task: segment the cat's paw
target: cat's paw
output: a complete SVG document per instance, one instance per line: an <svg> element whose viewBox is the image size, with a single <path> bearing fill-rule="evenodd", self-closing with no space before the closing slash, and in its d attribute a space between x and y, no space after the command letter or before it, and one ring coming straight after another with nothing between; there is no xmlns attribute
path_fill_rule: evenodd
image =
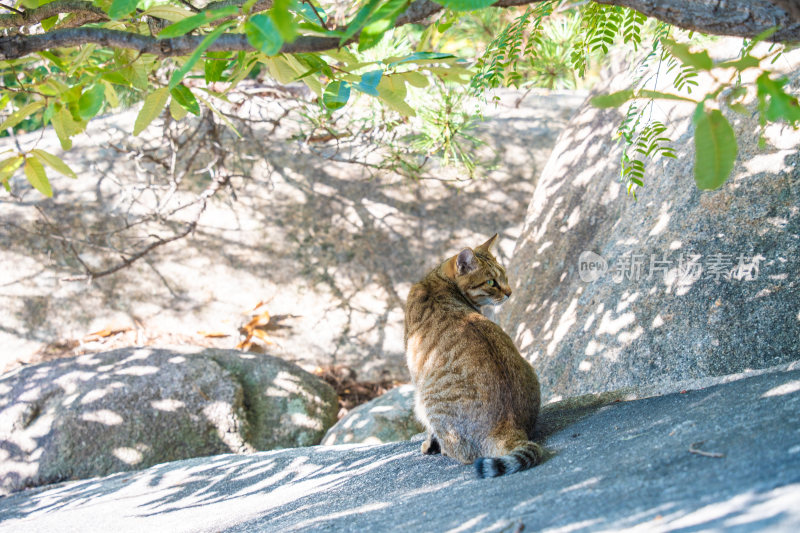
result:
<svg viewBox="0 0 800 533"><path fill-rule="evenodd" d="M421 450L422 454L426 455L430 455L437 454L441 453L441 449L437 439L433 436L429 436L421 445Z"/></svg>

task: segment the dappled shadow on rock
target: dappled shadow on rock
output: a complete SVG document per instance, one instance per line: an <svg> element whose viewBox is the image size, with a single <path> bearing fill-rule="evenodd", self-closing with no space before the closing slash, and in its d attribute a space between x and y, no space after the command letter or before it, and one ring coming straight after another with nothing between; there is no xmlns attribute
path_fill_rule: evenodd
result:
<svg viewBox="0 0 800 533"><path fill-rule="evenodd" d="M275 358L226 350L157 349L141 348L86 355L23 368L0 377L0 492L5 493L27 487L145 468L158 463L229 452L244 453L281 447L314 445L336 420L337 404L335 392L326 384L297 367Z"/></svg>
<svg viewBox="0 0 800 533"><path fill-rule="evenodd" d="M800 490L800 428L795 415L800 407L800 370L771 373L686 393L604 405L585 417L547 435L543 440L556 456L532 470L495 479L476 480L472 467L461 465L443 456L421 456L417 442L405 442L374 446L338 446L291 449L244 456L222 456L157 465L145 471L68 484L47 490L16 494L0 500L0 531L23 527L29 532L75 529L127 531L158 530L183 531L370 531L387 530L420 531L505 531L524 526L525 530L619 530L631 527L664 531L743 528L750 530L769 528L791 530L800 526L796 497Z"/></svg>
<svg viewBox="0 0 800 533"><path fill-rule="evenodd" d="M538 182L508 274L515 294L500 314L500 322L538 372L545 400L641 385L734 373L754 368L766 368L800 359L800 278L796 275L800 266L800 169L797 149L800 133L777 123L764 132L765 147L759 145L761 133L756 117L728 113L739 147L737 163L729 180L717 191L699 191L694 181L693 104L659 102L653 118L668 124L678 158L648 160L644 187L637 190L637 201L626 194L625 182L620 182L622 146L613 133L623 118L619 110L596 109L587 102L576 114L560 138ZM797 65L800 57L795 51L784 66ZM798 82L797 68L790 75Z"/></svg>

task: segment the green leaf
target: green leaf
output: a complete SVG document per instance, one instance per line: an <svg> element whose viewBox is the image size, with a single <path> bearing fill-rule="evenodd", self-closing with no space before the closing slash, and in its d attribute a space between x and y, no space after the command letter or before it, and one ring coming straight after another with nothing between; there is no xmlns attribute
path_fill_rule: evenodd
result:
<svg viewBox="0 0 800 533"><path fill-rule="evenodd" d="M166 105L169 94L169 88L163 87L148 95L135 121L133 135L137 136L159 115Z"/></svg>
<svg viewBox="0 0 800 533"><path fill-rule="evenodd" d="M637 99L666 99L690 102L695 104L698 102L690 98L674 94L642 89L637 93L630 89L608 94L598 95L591 98L590 103L594 106L600 108L608 108L619 107L628 100Z"/></svg>
<svg viewBox="0 0 800 533"><path fill-rule="evenodd" d="M233 16L238 14L239 10L237 6L228 6L221 8L202 12L196 15L191 16L165 27L162 31L158 33L158 38L170 38L183 35L203 26L222 18Z"/></svg>
<svg viewBox="0 0 800 533"><path fill-rule="evenodd" d="M270 75L282 84L288 84L297 79L298 74L287 61L287 56L279 56L272 58L268 58L265 62L270 72Z"/></svg>
<svg viewBox="0 0 800 533"><path fill-rule="evenodd" d="M413 62L418 64L436 62L447 60L458 59L454 55L445 53L431 52L414 52L408 56L401 58L393 58L388 65L390 68L401 64Z"/></svg>
<svg viewBox="0 0 800 533"><path fill-rule="evenodd" d="M190 56L181 68L174 72L169 83L169 88L171 89L177 86L186 74L190 71L200 58L208 47L210 47L219 36L230 28L236 25L236 22L232 21L221 25L213 31L205 36L203 40L197 48Z"/></svg>
<svg viewBox="0 0 800 533"><path fill-rule="evenodd" d="M382 78L378 86L379 98L384 102L392 109L405 116L416 116L415 111L404 101L407 94L407 90L404 79L398 75L387 75Z"/></svg>
<svg viewBox="0 0 800 533"><path fill-rule="evenodd" d="M258 1L259 0L246 0L242 6L242 12L248 15L254 6Z"/></svg>
<svg viewBox="0 0 800 533"><path fill-rule="evenodd" d="M103 74L100 78L111 83L124 86L130 86L131 82L123 75L119 72L109 72Z"/></svg>
<svg viewBox="0 0 800 533"><path fill-rule="evenodd" d="M634 96L636 98L659 99L675 100L689 102L696 104L698 103L697 100L684 96L643 89Z"/></svg>
<svg viewBox="0 0 800 533"><path fill-rule="evenodd" d="M170 90L172 97L183 107L194 115L199 116L200 114L200 108L197 100L189 88L188 88L181 83L174 88Z"/></svg>
<svg viewBox="0 0 800 533"><path fill-rule="evenodd" d="M21 155L15 155L0 162L0 181L6 184L8 179L12 176L23 162L25 158ZM7 191L8 187L6 187Z"/></svg>
<svg viewBox="0 0 800 533"><path fill-rule="evenodd" d="M126 54L125 63L128 65L120 71L124 78L128 80L128 84L142 91L146 91L150 89L150 85L148 77L148 70L141 58L137 60L133 61L135 54Z"/></svg>
<svg viewBox="0 0 800 533"><path fill-rule="evenodd" d="M340 40L340 46L342 46L360 30L361 30L368 21L369 17L375 10L380 0L369 0L369 2L361 8L351 22L347 26Z"/></svg>
<svg viewBox="0 0 800 533"><path fill-rule="evenodd" d="M454 11L472 11L485 8L494 4L498 0L437 0L437 2L445 7L453 10Z"/></svg>
<svg viewBox="0 0 800 533"><path fill-rule="evenodd" d="M188 113L187 109L180 105L174 97L170 101L169 106L170 112L173 118L177 121L182 120Z"/></svg>
<svg viewBox="0 0 800 533"><path fill-rule="evenodd" d="M376 9L369 17L359 36L359 51L363 51L373 46L379 42L387 30L393 27L396 19L406 8L409 2L408 0L390 0Z"/></svg>
<svg viewBox="0 0 800 533"><path fill-rule="evenodd" d="M67 165L60 158L40 149L33 149L31 152L38 160L54 169L61 174L77 180L77 176L73 170Z"/></svg>
<svg viewBox="0 0 800 533"><path fill-rule="evenodd" d="M44 95L51 96L58 96L67 90L67 86L57 80L51 79L47 79L41 83L38 87L38 92Z"/></svg>
<svg viewBox="0 0 800 533"><path fill-rule="evenodd" d="M77 102L82 94L83 88L81 85L74 85L63 92L59 96L59 100L63 103L77 103Z"/></svg>
<svg viewBox="0 0 800 533"><path fill-rule="evenodd" d="M686 65L689 65L701 70L711 70L713 67L713 63L707 51L703 50L702 52L696 53L690 52L688 44L680 43L667 39L662 39L662 44L667 47L671 54L680 60Z"/></svg>
<svg viewBox="0 0 800 533"><path fill-rule="evenodd" d="M309 3L302 3L296 8L299 15L306 21L315 25L317 25L321 22L326 22L328 17L324 9L320 6L313 6Z"/></svg>
<svg viewBox="0 0 800 533"><path fill-rule="evenodd" d="M274 56L279 52L283 43L283 39L275 26L271 18L263 14L258 14L251 17L245 24L245 31L248 41L255 49L259 50L268 56Z"/></svg>
<svg viewBox="0 0 800 533"><path fill-rule="evenodd" d="M401 77L410 85L414 87L420 88L424 88L429 85L429 81L427 77L419 72L415 71L404 72L396 75Z"/></svg>
<svg viewBox="0 0 800 533"><path fill-rule="evenodd" d="M740 103L732 103L734 104L729 104L729 108L734 111L744 116L749 116L752 114L751 113L744 104Z"/></svg>
<svg viewBox="0 0 800 533"><path fill-rule="evenodd" d="M34 158L26 158L24 170L26 177L33 187L45 196L52 197L52 190L44 168L41 162Z"/></svg>
<svg viewBox="0 0 800 533"><path fill-rule="evenodd" d="M738 71L742 71L748 68L757 68L760 64L760 60L748 54L738 59L724 62L719 64L718 67L723 68L727 68L731 67L736 69Z"/></svg>
<svg viewBox="0 0 800 533"><path fill-rule="evenodd" d="M598 95L591 98L590 103L594 106L600 108L607 108L618 107L627 101L634 98L634 91L630 89L619 91L614 93Z"/></svg>
<svg viewBox="0 0 800 533"><path fill-rule="evenodd" d="M27 104L10 115L6 119L0 126L0 131L4 131L9 128L12 128L32 114L45 106L45 101L39 100Z"/></svg>
<svg viewBox="0 0 800 533"><path fill-rule="evenodd" d="M776 25L762 32L752 39L747 45L744 50L744 53L747 54L752 51L756 44L771 37L779 29Z"/></svg>
<svg viewBox="0 0 800 533"><path fill-rule="evenodd" d="M349 99L351 91L350 85L348 82L340 81L335 81L328 84L322 96L322 100L325 107L331 110L336 110L345 106Z"/></svg>
<svg viewBox="0 0 800 533"><path fill-rule="evenodd" d="M152 17L159 18L171 22L176 22L190 17L194 15L193 12L181 7L167 4L159 4L152 6L143 12L142 15L148 15Z"/></svg>
<svg viewBox="0 0 800 533"><path fill-rule="evenodd" d="M108 81L102 80L102 83L104 87L104 94L105 98L109 105L112 109L119 107L119 101L118 96L112 84Z"/></svg>
<svg viewBox="0 0 800 533"><path fill-rule="evenodd" d="M383 70L376 70L365 73L361 77L361 81L354 85L355 88L363 92L377 97L379 94L377 90L377 87L383 75Z"/></svg>
<svg viewBox="0 0 800 533"><path fill-rule="evenodd" d="M136 9L138 0L113 0L108 11L109 17L113 20L117 20L129 14Z"/></svg>
<svg viewBox="0 0 800 533"><path fill-rule="evenodd" d="M78 108L80 117L85 120L91 119L93 117L99 112L102 107L105 100L105 93L103 85L99 83L97 83L84 92L78 100Z"/></svg>
<svg viewBox="0 0 800 533"><path fill-rule="evenodd" d="M298 28L293 15L289 10L293 0L274 0L272 8L268 12L271 19L274 25L284 42L290 43L294 41L297 35Z"/></svg>
<svg viewBox="0 0 800 533"><path fill-rule="evenodd" d="M387 30L392 27L392 21L385 19L366 26L359 35L358 46L358 51L362 52L369 49L378 44Z"/></svg>
<svg viewBox="0 0 800 533"><path fill-rule="evenodd" d="M46 32L50 30L55 24L58 20L58 15L57 15L50 17L41 21L42 29Z"/></svg>
<svg viewBox="0 0 800 533"><path fill-rule="evenodd" d="M58 136L63 150L69 150L72 145L71 137L83 131L87 125L86 121L75 117L68 107L57 103L51 118L51 122ZM77 109L77 104L70 104L73 106Z"/></svg>
<svg viewBox="0 0 800 533"><path fill-rule="evenodd" d="M72 76L75 72L86 60L93 53L96 48L96 43L90 43L83 46L80 51L71 62L71 65L67 73L68 76Z"/></svg>
<svg viewBox="0 0 800 533"><path fill-rule="evenodd" d="M789 81L785 78L780 78L777 80L770 79L769 73L764 72L756 80L759 103L759 107L765 118L770 121L776 121L783 119L793 125L800 120L800 106L796 97L790 95L783 91L783 86Z"/></svg>
<svg viewBox="0 0 800 533"><path fill-rule="evenodd" d="M719 188L729 177L733 169L738 150L734 130L719 110L705 111L702 102L697 107L693 117L693 122L695 126L695 157L694 174L697 187L703 190L713 190Z"/></svg>
<svg viewBox="0 0 800 533"><path fill-rule="evenodd" d="M318 54L295 54L295 58L303 61L310 68L295 79L299 80L320 72L329 78L334 78L333 70L331 68Z"/></svg>
<svg viewBox="0 0 800 533"><path fill-rule="evenodd" d="M53 53L49 51L40 51L36 54L50 61L60 69L65 71L68 70L61 59Z"/></svg>
<svg viewBox="0 0 800 533"><path fill-rule="evenodd" d="M366 24L371 25L384 20L394 20L400 13L404 11L410 0L390 0L382 5L372 13Z"/></svg>
<svg viewBox="0 0 800 533"><path fill-rule="evenodd" d="M63 150L69 150L72 146L71 135L71 129L70 125L73 120L71 115L66 108L61 107L58 111L55 112L51 118L51 122L58 137Z"/></svg>
<svg viewBox="0 0 800 533"><path fill-rule="evenodd" d="M210 82L223 81L223 72L228 68L230 53L228 52L207 52L204 67L205 81Z"/></svg>

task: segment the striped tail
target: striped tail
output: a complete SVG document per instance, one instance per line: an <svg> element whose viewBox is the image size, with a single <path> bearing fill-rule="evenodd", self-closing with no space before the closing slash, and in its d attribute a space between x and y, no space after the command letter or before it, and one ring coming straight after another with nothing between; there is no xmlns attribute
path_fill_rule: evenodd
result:
<svg viewBox="0 0 800 533"><path fill-rule="evenodd" d="M517 472L531 468L540 463L544 454L542 447L536 443L529 441L520 445L514 449L508 454L501 457L482 457L477 459L474 463L475 468L478 478L496 477Z"/></svg>

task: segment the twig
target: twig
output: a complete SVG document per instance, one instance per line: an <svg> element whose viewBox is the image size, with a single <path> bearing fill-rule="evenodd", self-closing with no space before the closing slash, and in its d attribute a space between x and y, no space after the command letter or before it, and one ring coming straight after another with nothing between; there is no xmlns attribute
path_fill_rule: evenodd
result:
<svg viewBox="0 0 800 533"><path fill-rule="evenodd" d="M726 454L714 452L707 452L697 449L697 447L702 445L706 441L701 441L690 444L688 452L692 453L706 457L717 458L724 458Z"/></svg>
<svg viewBox="0 0 800 533"><path fill-rule="evenodd" d="M330 30L325 20L323 20L317 9L313 4L311 1L306 1L306 2L311 8L318 19L322 25L326 30Z"/></svg>
<svg viewBox="0 0 800 533"><path fill-rule="evenodd" d="M197 227L198 220L195 220L188 224L185 230L166 239L158 237L156 241L150 244L138 252L128 257L121 257L121 261L113 267L97 272L90 269L84 264L84 267L88 274L80 276L76 276L61 278L61 281L86 281L90 282L98 278L111 274L129 266L149 253L156 248L187 236Z"/></svg>
<svg viewBox="0 0 800 533"><path fill-rule="evenodd" d="M5 5L7 4L0 3L0 7L14 12L20 15L24 16L24 12L21 11L11 6Z"/></svg>
<svg viewBox="0 0 800 533"><path fill-rule="evenodd" d="M200 13L200 10L187 0L180 0L180 2L190 9L192 11L196 13Z"/></svg>

